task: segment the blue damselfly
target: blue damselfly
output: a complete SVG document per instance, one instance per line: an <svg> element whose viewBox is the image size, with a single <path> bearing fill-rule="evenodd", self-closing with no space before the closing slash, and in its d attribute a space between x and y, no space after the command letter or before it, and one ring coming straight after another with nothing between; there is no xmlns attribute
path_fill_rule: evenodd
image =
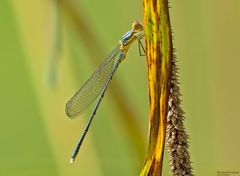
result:
<svg viewBox="0 0 240 176"><path fill-rule="evenodd" d="M106 90L117 68L120 63L126 56L127 52L129 48L135 40L138 40L140 48L144 49L140 41L144 36L143 31L143 27L138 21L134 21L133 26L132 24L132 29L122 36L114 50L113 50L105 60L83 85L73 96L66 104L66 113L68 117L73 118L78 116L83 113L86 108L98 97L99 98L94 108L86 126L78 143L71 157L70 163L74 161L77 155L81 145L87 133L92 121L101 102L104 96Z"/></svg>

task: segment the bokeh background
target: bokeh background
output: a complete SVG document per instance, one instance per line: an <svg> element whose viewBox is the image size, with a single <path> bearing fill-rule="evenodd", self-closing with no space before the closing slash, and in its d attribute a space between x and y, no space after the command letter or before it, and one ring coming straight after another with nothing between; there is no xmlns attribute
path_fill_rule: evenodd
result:
<svg viewBox="0 0 240 176"><path fill-rule="evenodd" d="M74 94L114 47L122 35L131 28L131 23L136 19L142 21L142 1L138 0L132 1L60 0L0 0L0 135L0 176L59 176L83 175L100 176L129 176L138 175L142 167L147 146L148 128L148 105L147 74L145 57L139 56L137 43L130 49L126 60L121 64L114 77L76 160L73 164L69 164L71 154L92 110L92 105L85 114L74 120L67 118L64 111L66 102ZM239 106L240 74L239 70L240 62L240 0L225 1L221 0L183 1L172 0L170 12L176 53L180 70L180 77L183 107L186 112L186 119L185 124L190 137L190 150L195 174L212 176L222 171L236 172L235 175L239 175L240 169L240 142L239 138L240 110ZM166 151L165 156L163 175L169 175L168 156Z"/></svg>

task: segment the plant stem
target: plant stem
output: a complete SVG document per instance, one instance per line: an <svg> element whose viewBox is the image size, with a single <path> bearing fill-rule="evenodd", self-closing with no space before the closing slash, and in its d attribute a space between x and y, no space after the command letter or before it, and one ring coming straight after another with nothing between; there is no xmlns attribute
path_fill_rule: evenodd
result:
<svg viewBox="0 0 240 176"><path fill-rule="evenodd" d="M149 129L149 144L144 166L141 172L141 176L149 175L153 176L157 176L161 175L162 171L162 167L164 152L164 148L166 132L166 127L168 108L168 102L170 89L171 69L172 61L173 57L172 38L169 15L168 0L144 0L143 3L144 17L144 21L146 49L148 72L149 102L150 101Z"/></svg>

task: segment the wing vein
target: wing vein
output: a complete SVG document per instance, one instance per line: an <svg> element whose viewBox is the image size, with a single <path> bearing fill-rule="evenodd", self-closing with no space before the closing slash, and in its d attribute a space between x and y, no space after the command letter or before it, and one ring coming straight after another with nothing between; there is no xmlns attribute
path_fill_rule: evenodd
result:
<svg viewBox="0 0 240 176"><path fill-rule="evenodd" d="M78 116L83 113L86 108L98 97L102 90L107 80L108 80L117 56L120 50L120 46L119 43L116 47L108 56L104 61L90 77L84 84L73 96L67 103L66 108L65 110L67 115L71 118L74 118Z"/></svg>

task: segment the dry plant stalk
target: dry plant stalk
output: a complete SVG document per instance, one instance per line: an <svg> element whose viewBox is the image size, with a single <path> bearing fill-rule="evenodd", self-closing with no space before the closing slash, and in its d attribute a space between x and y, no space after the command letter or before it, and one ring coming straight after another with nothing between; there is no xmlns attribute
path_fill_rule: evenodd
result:
<svg viewBox="0 0 240 176"><path fill-rule="evenodd" d="M189 152L188 151L188 147L189 147L187 139L188 139L188 136L185 130L184 123L183 124L184 118L184 112L181 107L181 103L180 96L181 96L177 74L178 71L176 63L176 57L174 57L172 61L172 74L170 87L169 106L169 110L167 118L167 143L169 155L170 162L171 174L174 176L192 176L192 170Z"/></svg>
<svg viewBox="0 0 240 176"><path fill-rule="evenodd" d="M186 134L183 122L184 118L184 113L180 106L180 94L177 77L177 70L173 53L172 40L172 36L170 24L168 0L143 0L144 18L144 25L146 36L145 38L148 70L149 98L150 102L149 133L149 145L146 158L145 163L140 175L143 176L158 176L162 175L162 166L164 153L165 135L167 135L167 143L170 159L171 175L176 176L192 176L192 169L188 149L187 134Z"/></svg>
<svg viewBox="0 0 240 176"><path fill-rule="evenodd" d="M169 17L168 0L144 0L143 3L144 17L144 21L146 49L148 72L149 99L150 103L149 128L149 144L144 166L141 172L140 176L160 176L162 172L162 167L164 150L166 130L166 126L168 109L168 101L170 88L171 70L172 61L173 55L172 40L172 36Z"/></svg>

